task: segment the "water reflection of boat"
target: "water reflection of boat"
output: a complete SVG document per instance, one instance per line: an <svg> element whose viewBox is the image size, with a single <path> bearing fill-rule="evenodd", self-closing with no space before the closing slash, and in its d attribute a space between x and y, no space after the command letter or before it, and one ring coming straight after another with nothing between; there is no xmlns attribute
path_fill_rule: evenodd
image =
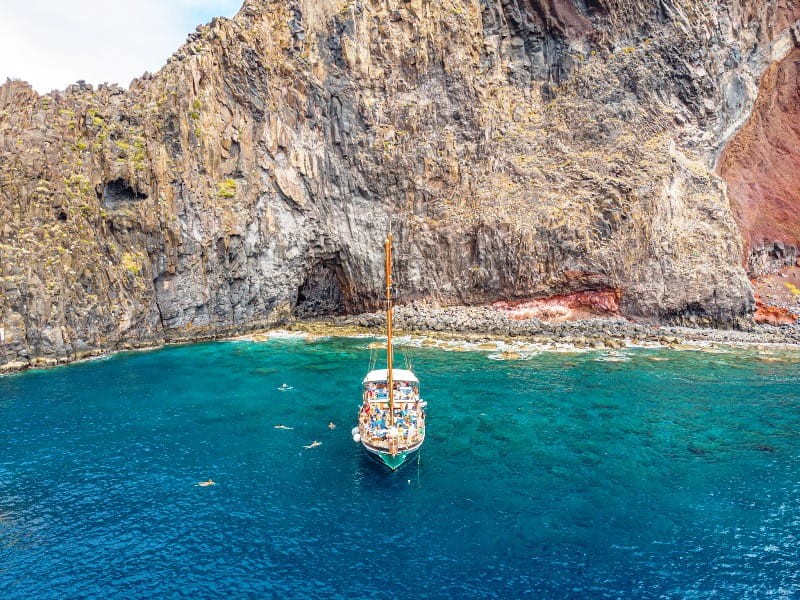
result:
<svg viewBox="0 0 800 600"><path fill-rule="evenodd" d="M370 456L377 459L391 469L396 470L412 455L419 450L425 438L425 402L419 397L419 380L410 369L395 369L393 365L392 325L393 309L392 284L392 236L390 232L384 244L385 254L387 320L386 368L370 370L362 381L362 401L358 415L358 425L353 428L353 437Z"/></svg>

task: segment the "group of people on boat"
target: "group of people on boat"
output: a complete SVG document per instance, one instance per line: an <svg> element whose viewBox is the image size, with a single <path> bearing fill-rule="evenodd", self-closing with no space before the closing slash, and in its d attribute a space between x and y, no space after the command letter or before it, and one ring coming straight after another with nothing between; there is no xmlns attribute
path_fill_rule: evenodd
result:
<svg viewBox="0 0 800 600"><path fill-rule="evenodd" d="M384 383L369 383L364 389L364 401L360 413L360 428L363 437L377 445L388 445L411 446L424 438L425 413L420 401L417 389L408 382L396 382L393 387L394 419L390 418L390 408L388 394L388 385Z"/></svg>

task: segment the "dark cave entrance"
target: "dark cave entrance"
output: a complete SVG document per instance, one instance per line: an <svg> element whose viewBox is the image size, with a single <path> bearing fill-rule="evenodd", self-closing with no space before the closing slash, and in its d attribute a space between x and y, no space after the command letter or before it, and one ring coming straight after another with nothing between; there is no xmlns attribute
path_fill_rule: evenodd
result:
<svg viewBox="0 0 800 600"><path fill-rule="evenodd" d="M344 314L345 310L345 294L342 288L343 273L341 266L338 262L327 261L313 265L302 285L298 288L297 301L294 312L297 317L308 318Z"/></svg>
<svg viewBox="0 0 800 600"><path fill-rule="evenodd" d="M105 184L102 188L98 190L98 195L101 197L103 205L110 208L116 208L126 203L144 200L147 199L147 195L136 189L122 179L115 179Z"/></svg>

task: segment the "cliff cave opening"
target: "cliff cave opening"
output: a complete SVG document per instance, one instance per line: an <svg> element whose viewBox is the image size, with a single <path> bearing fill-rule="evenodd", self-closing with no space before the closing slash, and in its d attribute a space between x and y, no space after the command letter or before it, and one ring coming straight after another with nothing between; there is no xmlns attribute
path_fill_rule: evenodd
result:
<svg viewBox="0 0 800 600"><path fill-rule="evenodd" d="M134 188L122 179L116 179L106 183L102 189L102 202L104 206L113 208L125 203L147 199L147 195Z"/></svg>
<svg viewBox="0 0 800 600"><path fill-rule="evenodd" d="M303 283L298 289L297 300L294 312L296 316L304 318L338 314L343 314L345 307L345 298L340 281L341 266L331 262L318 263L312 267Z"/></svg>

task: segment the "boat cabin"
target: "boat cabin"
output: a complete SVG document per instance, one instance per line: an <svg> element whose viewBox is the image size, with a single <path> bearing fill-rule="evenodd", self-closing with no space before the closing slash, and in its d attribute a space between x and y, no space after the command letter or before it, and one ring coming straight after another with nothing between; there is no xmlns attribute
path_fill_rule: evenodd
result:
<svg viewBox="0 0 800 600"><path fill-rule="evenodd" d="M411 371L400 369L393 369L392 375L394 392L393 399L395 404L416 401L419 397L419 381ZM378 369L368 373L363 382L363 398L365 402L376 403L382 402L388 404L389 400L388 379L388 369Z"/></svg>

